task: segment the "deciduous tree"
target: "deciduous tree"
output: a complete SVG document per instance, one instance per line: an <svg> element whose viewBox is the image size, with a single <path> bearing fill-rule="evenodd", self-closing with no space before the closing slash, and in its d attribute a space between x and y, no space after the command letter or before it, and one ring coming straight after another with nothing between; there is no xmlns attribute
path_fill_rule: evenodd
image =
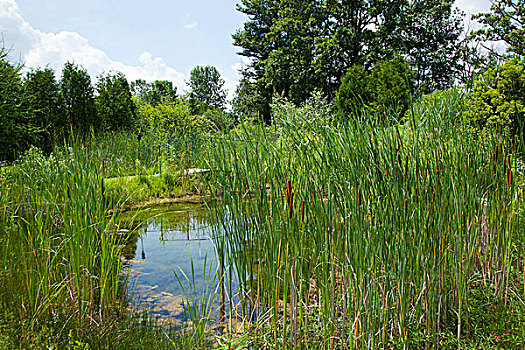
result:
<svg viewBox="0 0 525 350"><path fill-rule="evenodd" d="M214 108L223 109L226 103L226 93L224 89L224 83L225 83L216 67L210 66L195 66L190 73L190 79L188 83L191 90L190 93L190 102L193 106L197 102Z"/></svg>
<svg viewBox="0 0 525 350"><path fill-rule="evenodd" d="M495 41L503 41L508 45L509 51L521 56L525 56L525 2L522 0L492 0L491 12L473 15L473 19L478 19L485 27L477 31L473 32L473 36L487 49L491 50L492 53L498 54L487 45L486 42Z"/></svg>

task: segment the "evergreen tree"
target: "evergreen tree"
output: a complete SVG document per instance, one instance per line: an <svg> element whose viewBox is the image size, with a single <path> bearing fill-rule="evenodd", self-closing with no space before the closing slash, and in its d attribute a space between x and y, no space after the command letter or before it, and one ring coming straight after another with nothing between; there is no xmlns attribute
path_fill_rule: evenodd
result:
<svg viewBox="0 0 525 350"><path fill-rule="evenodd" d="M129 84L125 76L120 72L115 74L109 74L100 77L97 86L97 95L95 99L98 115L106 130L110 130L131 129L135 121L135 107L133 102Z"/></svg>
<svg viewBox="0 0 525 350"><path fill-rule="evenodd" d="M67 62L62 72L62 77L60 81L60 90L66 121L73 130L85 132L89 131L92 127L96 128L100 125L95 106L94 97L94 89L92 85L90 77L86 70L70 62Z"/></svg>
<svg viewBox="0 0 525 350"><path fill-rule="evenodd" d="M50 152L52 149L52 145L54 138L61 134L67 126L61 118L60 107L61 103L59 93L59 87L53 70L49 68L31 70L26 76L23 82L23 100L24 108L31 113L32 119L31 124L35 127L40 129L39 142L38 146L45 152Z"/></svg>

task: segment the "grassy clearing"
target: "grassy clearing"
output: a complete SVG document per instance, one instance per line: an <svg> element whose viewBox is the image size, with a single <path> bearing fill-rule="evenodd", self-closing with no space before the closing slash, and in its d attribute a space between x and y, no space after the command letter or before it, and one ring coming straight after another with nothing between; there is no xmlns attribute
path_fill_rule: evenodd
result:
<svg viewBox="0 0 525 350"><path fill-rule="evenodd" d="M209 186L220 193L221 201L215 214L226 233L215 241L222 259L221 268L227 275L222 282L228 292L228 275L234 272L241 283L239 310L246 321L255 321L252 333L244 343L254 347L355 349L380 348L459 347L465 348L524 347L525 331L523 320L525 293L524 239L521 142L496 133L475 135L455 122L462 105L461 94L451 90L414 105L411 118L401 125L385 127L365 121L337 126L311 122L312 110L281 109L276 117L283 121L270 130L240 130L232 141L225 141L214 152L209 165L215 177Z"/></svg>

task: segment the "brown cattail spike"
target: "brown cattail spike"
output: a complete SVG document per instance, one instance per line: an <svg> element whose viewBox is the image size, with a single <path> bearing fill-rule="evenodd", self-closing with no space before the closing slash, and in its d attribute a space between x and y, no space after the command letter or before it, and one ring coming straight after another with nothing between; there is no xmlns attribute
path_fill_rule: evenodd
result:
<svg viewBox="0 0 525 350"><path fill-rule="evenodd" d="M289 218L291 218L293 214L293 200L294 194L292 191L289 199Z"/></svg>
<svg viewBox="0 0 525 350"><path fill-rule="evenodd" d="M305 205L304 199L301 203L301 221L304 221Z"/></svg>
<svg viewBox="0 0 525 350"><path fill-rule="evenodd" d="M407 208L407 199L404 199L404 209L406 212Z"/></svg>

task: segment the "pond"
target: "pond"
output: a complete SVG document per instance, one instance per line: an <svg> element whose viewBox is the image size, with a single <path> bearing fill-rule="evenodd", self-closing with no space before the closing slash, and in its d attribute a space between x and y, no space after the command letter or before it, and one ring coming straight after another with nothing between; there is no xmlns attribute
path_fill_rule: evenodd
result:
<svg viewBox="0 0 525 350"><path fill-rule="evenodd" d="M135 227L125 250L126 266L129 272L128 285L128 298L132 307L137 310L144 310L157 318L172 321L185 319L183 300L202 300L203 295L210 303L216 294L215 306L219 305L219 292L215 293L218 283L216 252L211 238L214 233L209 210L204 204L177 203L153 207L139 211L125 213L124 218L130 228ZM216 306L211 317L217 319L218 313Z"/></svg>

